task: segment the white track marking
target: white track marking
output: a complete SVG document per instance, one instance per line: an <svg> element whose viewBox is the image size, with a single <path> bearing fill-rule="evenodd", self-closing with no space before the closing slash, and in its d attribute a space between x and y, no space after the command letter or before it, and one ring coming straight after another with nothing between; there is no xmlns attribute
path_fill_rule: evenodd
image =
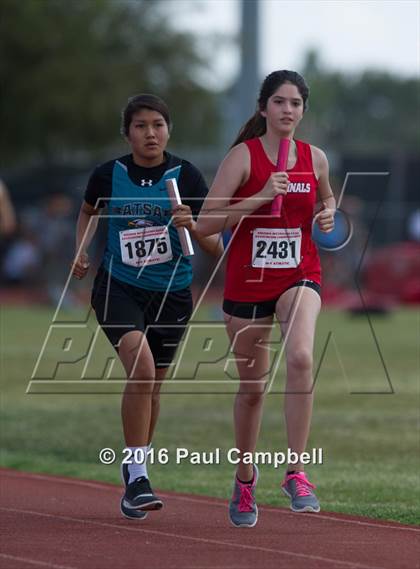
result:
<svg viewBox="0 0 420 569"><path fill-rule="evenodd" d="M235 543L216 539L202 538L162 531L147 529L138 526L134 527L130 527L120 524L105 522L100 522L73 517L43 513L35 511L0 507L0 510L17 513L55 519L70 522L115 529L122 531L129 531L189 541L245 550L260 551L265 553L280 554L287 555L291 557L323 562L325 564L332 564L336 567L345 567L351 569L382 569L384 568L360 563L336 559L315 555L300 553L279 549Z"/></svg>
<svg viewBox="0 0 420 569"><path fill-rule="evenodd" d="M56 477L52 476L22 472L10 472L0 469L0 476L8 476L12 478L25 478L73 485L105 490L115 492L120 491L118 486L108 485L105 483L84 481L76 479ZM333 514L320 512L313 515L309 514L304 518L310 515L314 518L319 518L342 523L358 525L383 529L392 529L402 531L420 533L420 528L402 526L385 521L385 523L376 523L373 521L362 521L335 517ZM211 500L204 498L196 498L188 496L181 496L163 492L159 492L159 495L165 498L179 500L187 502L197 503L226 508L226 503ZM267 506L259 506L259 511L269 511L278 514L290 516L291 515L295 516L304 515L291 512L290 510Z"/></svg>
<svg viewBox="0 0 420 569"><path fill-rule="evenodd" d="M23 562L40 567L46 567L52 569L76 569L73 567L60 565L50 562L40 561L27 558L21 557L0 553L0 558L8 559L14 561Z"/></svg>

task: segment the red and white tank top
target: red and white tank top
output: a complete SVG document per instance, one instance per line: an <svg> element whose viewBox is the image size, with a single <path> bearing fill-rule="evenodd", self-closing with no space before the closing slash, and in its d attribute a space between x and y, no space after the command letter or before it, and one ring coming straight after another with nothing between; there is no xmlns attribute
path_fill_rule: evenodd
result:
<svg viewBox="0 0 420 569"><path fill-rule="evenodd" d="M288 193L284 196L280 218L271 215L271 203L266 204L245 217L233 229L228 251L224 295L225 299L241 302L259 302L276 298L290 286L304 278L321 284L321 268L317 248L311 237L313 219L318 183L314 173L310 145L296 139L297 161L293 168L287 171L289 175ZM272 172L277 169L269 159L259 138L244 141L250 151L251 171L248 181L238 189L231 200L231 204L256 194L263 188Z"/></svg>

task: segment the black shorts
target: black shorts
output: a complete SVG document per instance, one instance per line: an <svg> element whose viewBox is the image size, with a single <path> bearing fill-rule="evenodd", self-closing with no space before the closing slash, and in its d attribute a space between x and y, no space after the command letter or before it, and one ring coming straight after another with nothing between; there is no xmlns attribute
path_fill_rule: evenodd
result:
<svg viewBox="0 0 420 569"><path fill-rule="evenodd" d="M267 301L257 302L242 302L225 299L223 303L223 311L227 314L237 317L247 319L252 319L268 317L275 313L275 307L279 297ZM321 288L319 284L313 281L304 279L297 282L287 288L286 290L295 287L304 286L312 289L321 295Z"/></svg>
<svg viewBox="0 0 420 569"><path fill-rule="evenodd" d="M152 291L136 287L113 278L108 272L100 268L94 282L92 293L91 304L95 311L98 322L111 343L117 351L122 336L128 332L135 330L146 332L146 337L152 353L156 367L168 367L172 361L192 313L193 305L190 287L181 290L169 292L161 291Z"/></svg>

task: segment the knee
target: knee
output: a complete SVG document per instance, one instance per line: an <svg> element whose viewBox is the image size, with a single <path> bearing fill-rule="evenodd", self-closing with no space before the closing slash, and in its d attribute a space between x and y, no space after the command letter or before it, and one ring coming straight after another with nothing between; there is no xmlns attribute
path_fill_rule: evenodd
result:
<svg viewBox="0 0 420 569"><path fill-rule="evenodd" d="M130 391L134 391L140 393L146 393L150 395L153 394L155 379L154 375L153 370L148 370L143 367L139 366L135 366L129 375L128 379L128 383L130 387Z"/></svg>
<svg viewBox="0 0 420 569"><path fill-rule="evenodd" d="M313 356L311 351L303 348L299 348L301 349L294 350L293 353L289 354L287 360L288 366L294 370L301 373L308 372L312 372L313 362Z"/></svg>
<svg viewBox="0 0 420 569"><path fill-rule="evenodd" d="M258 407L256 406L261 405L264 399L264 389L260 389L255 391L246 391L246 387L245 390L238 393L241 402L248 407L251 408Z"/></svg>

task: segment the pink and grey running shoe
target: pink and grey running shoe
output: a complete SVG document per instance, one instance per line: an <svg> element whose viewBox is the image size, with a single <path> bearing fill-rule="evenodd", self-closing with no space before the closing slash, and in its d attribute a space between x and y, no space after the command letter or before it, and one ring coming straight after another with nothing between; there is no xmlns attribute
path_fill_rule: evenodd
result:
<svg viewBox="0 0 420 569"><path fill-rule="evenodd" d="M290 474L286 474L285 478L281 486L282 491L291 499L291 510L295 512L319 512L320 508L319 501L312 490L316 487L308 481L305 472L301 471Z"/></svg>
<svg viewBox="0 0 420 569"><path fill-rule="evenodd" d="M252 527L256 525L258 517L258 510L255 499L255 490L258 477L258 469L256 465L253 465L253 470L254 474L252 482L248 484L244 484L239 481L235 475L235 479L232 499L229 504L229 515L231 523L236 527Z"/></svg>

